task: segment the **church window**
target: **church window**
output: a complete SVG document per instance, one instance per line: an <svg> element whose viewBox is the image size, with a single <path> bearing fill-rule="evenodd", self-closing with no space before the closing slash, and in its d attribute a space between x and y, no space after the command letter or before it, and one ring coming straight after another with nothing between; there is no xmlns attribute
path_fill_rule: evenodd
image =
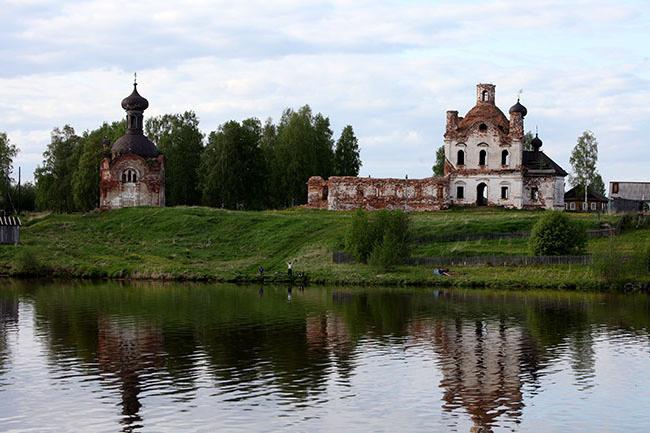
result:
<svg viewBox="0 0 650 433"><path fill-rule="evenodd" d="M457 153L457 165L460 166L464 165L465 164L464 159L464 152L463 150L459 150Z"/></svg>
<svg viewBox="0 0 650 433"><path fill-rule="evenodd" d="M487 102L488 100L488 91L484 90L482 93L482 101Z"/></svg>
<svg viewBox="0 0 650 433"><path fill-rule="evenodd" d="M538 201L539 197L538 187L534 187L532 188L531 189L531 200L534 201Z"/></svg>
<svg viewBox="0 0 650 433"><path fill-rule="evenodd" d="M508 166L509 164L509 151L504 149L502 152L501 159L501 164L504 166Z"/></svg>
<svg viewBox="0 0 650 433"><path fill-rule="evenodd" d="M508 186L502 186L501 189L501 199L505 200L508 199Z"/></svg>
<svg viewBox="0 0 650 433"><path fill-rule="evenodd" d="M481 150L479 154L479 166L484 166L486 165L486 161L487 153L485 150Z"/></svg>
<svg viewBox="0 0 650 433"><path fill-rule="evenodd" d="M138 179L137 173L135 170L131 169L126 169L122 174L122 183L136 183Z"/></svg>
<svg viewBox="0 0 650 433"><path fill-rule="evenodd" d="M479 131L482 132L487 132L488 128L486 124L483 123L479 125Z"/></svg>
<svg viewBox="0 0 650 433"><path fill-rule="evenodd" d="M458 200L459 199L464 199L464 187L462 186L457 186L456 195Z"/></svg>

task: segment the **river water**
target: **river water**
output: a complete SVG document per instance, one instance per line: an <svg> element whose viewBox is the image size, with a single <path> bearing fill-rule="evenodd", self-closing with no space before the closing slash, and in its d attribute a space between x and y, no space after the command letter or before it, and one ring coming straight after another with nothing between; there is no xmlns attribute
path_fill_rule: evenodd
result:
<svg viewBox="0 0 650 433"><path fill-rule="evenodd" d="M53 283L0 280L0 431L17 432L366 432L650 432L650 302L648 296L546 292L516 292L458 290L294 287L276 287L175 284Z"/></svg>

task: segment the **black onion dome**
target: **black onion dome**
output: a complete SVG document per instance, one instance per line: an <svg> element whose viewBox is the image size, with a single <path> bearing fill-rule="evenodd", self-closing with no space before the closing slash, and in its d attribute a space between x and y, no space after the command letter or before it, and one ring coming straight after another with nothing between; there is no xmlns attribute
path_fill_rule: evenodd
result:
<svg viewBox="0 0 650 433"><path fill-rule="evenodd" d="M512 106L509 110L509 114L516 113L521 113L522 117L522 118L526 116L527 112L527 110L525 106L520 103L518 99L516 104Z"/></svg>
<svg viewBox="0 0 650 433"><path fill-rule="evenodd" d="M113 157L117 157L118 155L131 154L135 154L147 158L155 157L159 155L159 152L155 145L145 135L131 134L127 134L119 138L112 146L111 151Z"/></svg>
<svg viewBox="0 0 650 433"><path fill-rule="evenodd" d="M531 144L534 149L537 150L542 147L543 142L542 141L538 136L537 132L536 135L533 139L532 138Z"/></svg>
<svg viewBox="0 0 650 433"><path fill-rule="evenodd" d="M134 83L134 88L131 94L122 100L121 105L124 110L129 111L143 111L147 109L149 105L148 100L140 95L137 91L137 84Z"/></svg>

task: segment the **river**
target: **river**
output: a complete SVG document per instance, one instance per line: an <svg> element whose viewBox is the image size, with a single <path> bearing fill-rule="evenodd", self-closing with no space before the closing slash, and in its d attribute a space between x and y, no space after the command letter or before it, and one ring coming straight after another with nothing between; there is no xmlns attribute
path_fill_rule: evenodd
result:
<svg viewBox="0 0 650 433"><path fill-rule="evenodd" d="M185 284L53 282L0 280L0 431L7 432L366 432L646 432L650 423L650 301L648 296L587 293L312 287L302 288Z"/></svg>

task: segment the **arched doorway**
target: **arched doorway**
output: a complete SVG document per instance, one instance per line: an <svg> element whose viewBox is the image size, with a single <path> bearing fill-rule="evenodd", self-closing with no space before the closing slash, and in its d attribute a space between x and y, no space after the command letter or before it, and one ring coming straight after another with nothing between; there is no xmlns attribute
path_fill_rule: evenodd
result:
<svg viewBox="0 0 650 433"><path fill-rule="evenodd" d="M477 185L477 197L476 202L477 206L487 206L488 202L488 188L486 184L482 182Z"/></svg>

